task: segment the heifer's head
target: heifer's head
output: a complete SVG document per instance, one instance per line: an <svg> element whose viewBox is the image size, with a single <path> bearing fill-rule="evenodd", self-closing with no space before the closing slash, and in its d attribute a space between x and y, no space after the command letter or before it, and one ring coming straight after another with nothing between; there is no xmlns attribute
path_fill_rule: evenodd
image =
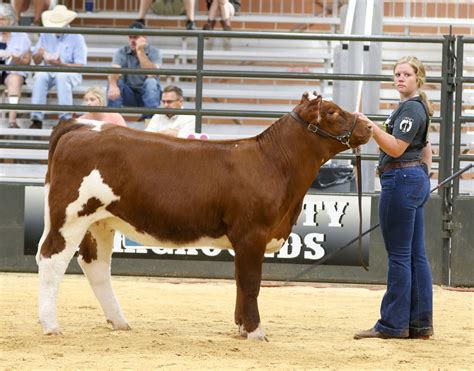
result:
<svg viewBox="0 0 474 371"><path fill-rule="evenodd" d="M321 95L304 92L300 103L291 114L294 119L307 127L308 130L316 134L334 141L338 142L347 148L354 148L360 145L367 143L371 137L372 132L365 122L359 119L355 114L345 111L333 102L323 100Z"/></svg>

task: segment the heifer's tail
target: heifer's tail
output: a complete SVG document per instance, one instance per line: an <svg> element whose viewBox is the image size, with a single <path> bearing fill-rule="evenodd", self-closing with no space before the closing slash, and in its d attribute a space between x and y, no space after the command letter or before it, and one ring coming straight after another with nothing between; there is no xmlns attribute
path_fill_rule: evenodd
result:
<svg viewBox="0 0 474 371"><path fill-rule="evenodd" d="M60 121L58 125L54 127L51 135L49 143L48 162L48 169L46 174L45 183L46 184L50 183L50 165L52 161L53 156L58 143L62 136L67 133L77 129L85 125L77 124L72 120L67 120L63 121Z"/></svg>

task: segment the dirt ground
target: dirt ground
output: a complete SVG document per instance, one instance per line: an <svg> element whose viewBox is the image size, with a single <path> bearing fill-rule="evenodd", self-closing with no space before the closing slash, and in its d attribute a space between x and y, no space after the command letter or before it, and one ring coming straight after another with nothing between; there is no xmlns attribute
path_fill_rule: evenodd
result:
<svg viewBox="0 0 474 371"><path fill-rule="evenodd" d="M79 369L109 370L128 369L214 370L237 369L306 369L377 369L474 370L474 292L449 290L438 286L434 288L435 334L431 340L352 340L353 332L371 327L378 316L379 304L384 291L382 286L359 287L338 285L305 284L284 287L266 282L260 293L260 314L269 342L248 341L239 337L237 328L233 323L235 292L234 282L222 280L184 280L138 277L112 277L115 290L132 330L113 332L105 322L102 312L85 278L77 275L67 275L60 288L58 313L63 336L44 336L37 320L37 275L0 273L0 370L60 369L74 370Z"/></svg>

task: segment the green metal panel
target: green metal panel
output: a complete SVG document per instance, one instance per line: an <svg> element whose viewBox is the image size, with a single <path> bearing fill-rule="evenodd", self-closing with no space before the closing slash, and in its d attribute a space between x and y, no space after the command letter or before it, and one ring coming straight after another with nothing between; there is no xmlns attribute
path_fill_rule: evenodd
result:
<svg viewBox="0 0 474 371"><path fill-rule="evenodd" d="M451 286L474 286L474 197L460 196L455 201L453 207L453 228L451 252Z"/></svg>

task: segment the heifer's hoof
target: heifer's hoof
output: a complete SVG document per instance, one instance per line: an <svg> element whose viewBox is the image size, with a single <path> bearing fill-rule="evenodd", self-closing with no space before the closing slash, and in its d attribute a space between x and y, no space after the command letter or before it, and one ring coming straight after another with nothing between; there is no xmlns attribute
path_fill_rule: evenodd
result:
<svg viewBox="0 0 474 371"><path fill-rule="evenodd" d="M43 334L46 335L62 335L62 333L58 327L54 327L56 328L46 329L45 328Z"/></svg>
<svg viewBox="0 0 474 371"><path fill-rule="evenodd" d="M250 340L257 340L264 341L268 342L268 340L260 326L260 324L254 331L247 334L247 339Z"/></svg>
<svg viewBox="0 0 474 371"><path fill-rule="evenodd" d="M239 333L241 337L247 338L247 336L248 334L243 325L238 325L239 329Z"/></svg>
<svg viewBox="0 0 474 371"><path fill-rule="evenodd" d="M126 331L131 330L131 328L127 322L119 322L115 323L111 320L107 320L107 323L111 324L113 328L114 331Z"/></svg>

